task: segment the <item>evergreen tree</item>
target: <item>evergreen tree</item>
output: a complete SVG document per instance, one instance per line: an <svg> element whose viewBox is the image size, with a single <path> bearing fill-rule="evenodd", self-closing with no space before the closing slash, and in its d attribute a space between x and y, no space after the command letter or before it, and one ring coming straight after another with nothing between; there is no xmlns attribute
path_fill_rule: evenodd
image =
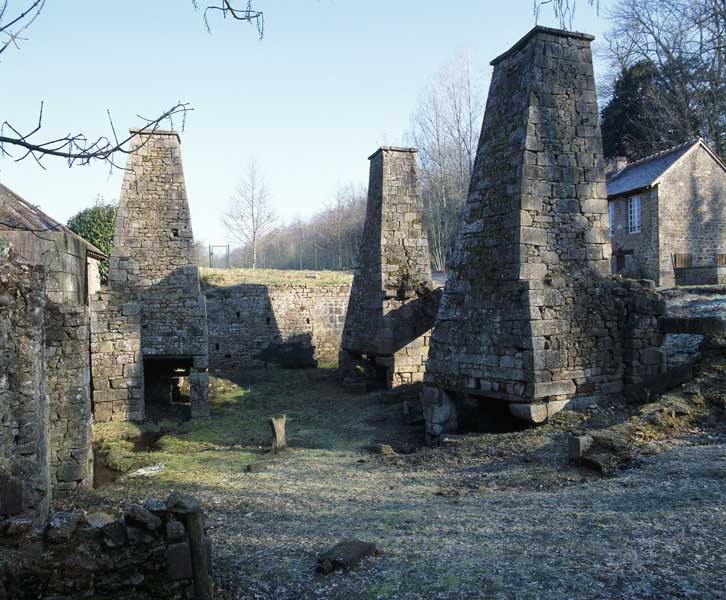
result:
<svg viewBox="0 0 726 600"><path fill-rule="evenodd" d="M68 228L89 242L108 255L111 253L117 210L117 204L113 202L106 203L100 194L96 199L94 205L79 212L70 219L67 224ZM108 277L109 261L103 261L100 266L101 281L106 284Z"/></svg>

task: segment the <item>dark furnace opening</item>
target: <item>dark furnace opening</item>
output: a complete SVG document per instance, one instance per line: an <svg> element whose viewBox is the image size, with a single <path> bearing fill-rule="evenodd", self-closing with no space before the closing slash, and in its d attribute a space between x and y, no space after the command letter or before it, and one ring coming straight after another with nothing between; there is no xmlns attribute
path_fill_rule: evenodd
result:
<svg viewBox="0 0 726 600"><path fill-rule="evenodd" d="M193 363L192 357L166 357L162 358L150 357L144 357L144 391L147 418L156 421L165 417L180 417L186 419L191 418L191 408L189 376Z"/></svg>

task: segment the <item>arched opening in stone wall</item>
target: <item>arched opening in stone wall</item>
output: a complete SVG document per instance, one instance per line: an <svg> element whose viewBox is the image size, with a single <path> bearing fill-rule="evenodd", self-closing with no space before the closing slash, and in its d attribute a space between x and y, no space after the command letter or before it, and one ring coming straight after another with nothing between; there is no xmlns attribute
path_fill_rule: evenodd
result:
<svg viewBox="0 0 726 600"><path fill-rule="evenodd" d="M189 377L193 362L192 357L144 357L144 387L145 409L147 419L156 420L163 417L176 416L189 419L191 415L191 406Z"/></svg>

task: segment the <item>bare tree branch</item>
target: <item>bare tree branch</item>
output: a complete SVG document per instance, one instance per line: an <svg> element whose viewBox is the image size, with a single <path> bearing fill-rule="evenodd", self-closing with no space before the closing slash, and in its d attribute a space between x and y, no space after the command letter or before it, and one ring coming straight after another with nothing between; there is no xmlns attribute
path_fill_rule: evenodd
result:
<svg viewBox="0 0 726 600"><path fill-rule="evenodd" d="M262 39L264 32L264 17L263 12L253 9L252 4L252 0L247 0L247 3L241 2L239 7L234 7L229 0L221 0L221 4L214 4L206 6L203 13L205 26L210 33L211 29L209 23L208 16L210 12L221 12L224 18L230 17L235 20L240 21L247 22L256 26L257 32L260 39ZM193 0L194 9L198 9L198 4L197 0Z"/></svg>
<svg viewBox="0 0 726 600"><path fill-rule="evenodd" d="M44 104L41 102L37 123L33 129L22 133L8 121L4 121L0 127L0 156L14 158L17 162L31 157L43 168L42 159L48 156L66 158L69 168L75 164L84 165L96 160L109 162L113 167L118 167L114 161L115 154L126 154L130 153L129 142L134 137L132 133L122 139L118 138L110 113L108 113L112 137L102 136L90 141L85 135L68 133L67 135L47 141L36 141L35 138L42 126ZM173 129L173 117L180 115L184 121L187 112L192 110L187 103L179 102L156 118L148 119L138 115L144 121L144 125L138 129L142 132L152 133L158 130L165 123L169 123L169 128ZM14 156L7 146L21 149L18 155Z"/></svg>
<svg viewBox="0 0 726 600"><path fill-rule="evenodd" d="M111 116L108 112L111 135L91 138L81 133L70 133L55 139L42 141L37 138L43 124L44 105L41 101L37 123L29 130L22 130L6 118L0 126L0 157L12 157L18 162L31 157L43 169L42 159L49 156L66 159L68 166L86 165L94 161L107 162L111 168L119 167L114 160L115 155L130 153L129 143L133 135L119 139ZM10 13L9 0L0 0L0 55L11 46L17 47L22 33L27 30L43 11L47 0L27 0L25 9L17 13ZM234 20L254 24L261 39L264 28L263 13L252 8L252 0L240 0L240 6L235 6L235 0L221 0L216 4L207 5L204 11L204 25L209 31L208 13L220 11L224 18L230 17ZM143 120L142 132L154 132L166 123L173 129L173 117L181 117L183 131L186 115L191 109L189 103L179 102L155 118L138 117ZM197 1L193 0L194 9L198 8Z"/></svg>
<svg viewBox="0 0 726 600"><path fill-rule="evenodd" d="M18 36L32 24L39 15L45 6L46 0L33 0L30 6L15 17L4 23L2 22L7 11L7 0L5 0L0 11L0 35L5 38L0 44L0 55L11 45L18 47L17 40L22 39Z"/></svg>
<svg viewBox="0 0 726 600"><path fill-rule="evenodd" d="M571 29L575 15L576 7L576 0L533 0L533 12L535 19L535 23L538 23L542 8L548 5L552 7L555 15L559 22L561 29ZM588 4L596 7L599 13L600 0L587 0Z"/></svg>

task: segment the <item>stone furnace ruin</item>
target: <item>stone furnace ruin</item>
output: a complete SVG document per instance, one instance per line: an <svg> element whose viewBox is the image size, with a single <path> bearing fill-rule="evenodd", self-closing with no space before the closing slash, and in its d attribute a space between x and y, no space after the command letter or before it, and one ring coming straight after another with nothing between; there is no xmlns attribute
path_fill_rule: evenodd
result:
<svg viewBox="0 0 726 600"><path fill-rule="evenodd" d="M344 328L339 361L341 374L344 382L356 379L356 367L362 368L369 378L377 379L389 388L422 381L430 336L439 296L433 292L428 243L421 217L421 196L415 149L407 148L382 147L369 157L370 170L366 217L360 249L359 264L354 277Z"/></svg>
<svg viewBox="0 0 726 600"><path fill-rule="evenodd" d="M208 416L208 336L205 298L201 293L198 272L194 259L194 243L181 158L180 137L175 131L157 131L150 133L132 131L135 135L126 167L121 193L109 273L110 296L97 307L100 322L109 324L108 332L119 326L124 333L120 348L117 335L106 341L106 362L114 372L107 377L94 378L94 382L108 388L112 402L120 403L121 412L131 419L140 419L151 406L168 407L186 393L189 397L192 417ZM140 341L134 333L135 325L140 322ZM127 358L118 361L119 352Z"/></svg>
<svg viewBox="0 0 726 600"><path fill-rule="evenodd" d="M428 439L437 441L441 433L461 426L475 428L499 410L526 421L541 422L573 401L587 402L621 392L624 385L658 374L665 367L656 322L664 307L649 285L609 276L610 241L604 168L590 44L592 36L538 27L493 61L494 70L467 203L464 209L454 256L432 336L423 395Z"/></svg>

